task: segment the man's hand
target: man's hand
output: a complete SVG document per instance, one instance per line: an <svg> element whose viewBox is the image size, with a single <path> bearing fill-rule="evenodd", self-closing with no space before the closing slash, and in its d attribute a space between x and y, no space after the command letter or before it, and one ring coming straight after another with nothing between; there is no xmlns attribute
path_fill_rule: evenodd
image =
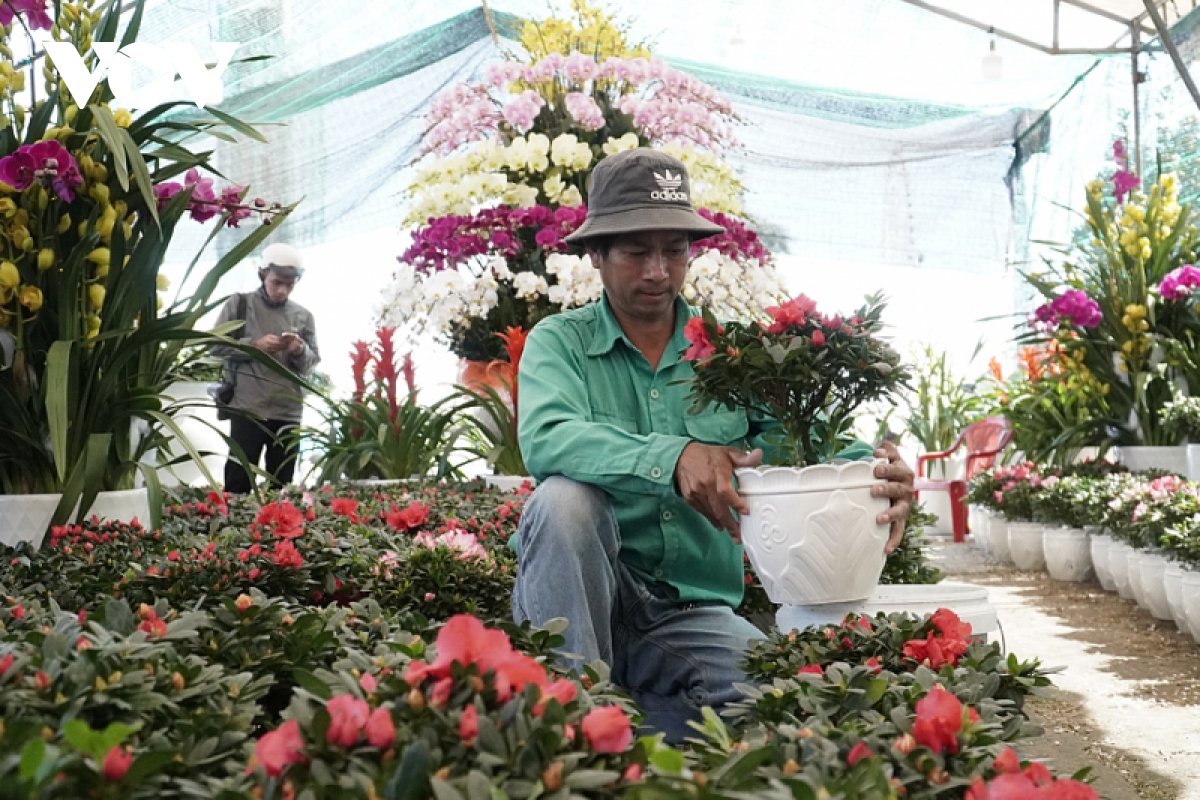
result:
<svg viewBox="0 0 1200 800"><path fill-rule="evenodd" d="M888 497L891 503L891 508L876 519L879 524L891 523L891 533L884 552L889 555L899 546L904 534L906 521L912 506L914 473L901 457L893 442L884 441L875 452L876 457L888 459L889 464L876 466L875 477L887 479L887 484L872 487L872 495L876 497Z"/></svg>
<svg viewBox="0 0 1200 800"><path fill-rule="evenodd" d="M279 336L269 334L261 337L254 342L254 347L265 352L272 353L279 352L285 348L286 344L283 339Z"/></svg>
<svg viewBox="0 0 1200 800"><path fill-rule="evenodd" d="M304 350L305 344L304 340L300 336L293 334L286 334L281 338L288 354L293 356L301 354Z"/></svg>
<svg viewBox="0 0 1200 800"><path fill-rule="evenodd" d="M741 542L740 526L730 509L742 514L749 514L749 508L733 488L734 468L759 466L763 453L759 448L746 453L732 447L714 446L693 441L684 448L675 468L675 483L682 498L707 518L717 529L727 531L735 541Z"/></svg>

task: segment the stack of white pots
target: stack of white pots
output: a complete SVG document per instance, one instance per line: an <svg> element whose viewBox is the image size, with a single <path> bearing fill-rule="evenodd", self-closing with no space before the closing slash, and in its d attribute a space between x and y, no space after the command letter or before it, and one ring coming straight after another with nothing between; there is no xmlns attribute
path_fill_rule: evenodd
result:
<svg viewBox="0 0 1200 800"><path fill-rule="evenodd" d="M1118 592L1121 597L1135 601L1158 619L1173 622L1181 632L1188 633L1200 644L1200 571L1185 569L1158 550L1138 550L1115 538L1106 531L1093 528L1076 529L1025 522L1010 522L1001 515L981 508L973 508L971 517L972 537L994 560L1012 564L1023 570L1046 570L1054 580L1080 582L1095 577L1105 590Z"/></svg>

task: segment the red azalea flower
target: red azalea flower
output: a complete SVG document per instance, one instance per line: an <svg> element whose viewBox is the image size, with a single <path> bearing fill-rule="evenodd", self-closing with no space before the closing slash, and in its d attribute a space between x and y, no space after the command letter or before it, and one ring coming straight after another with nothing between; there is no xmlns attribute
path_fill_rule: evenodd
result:
<svg viewBox="0 0 1200 800"><path fill-rule="evenodd" d="M272 557L273 561L277 566L298 568L303 565L303 559L290 540L285 539L276 543Z"/></svg>
<svg viewBox="0 0 1200 800"><path fill-rule="evenodd" d="M547 682L544 668L532 658L513 650L510 640L503 631L486 628L478 619L470 615L455 615L443 626L437 637L437 657L432 664L416 661L410 662L405 672L405 682L417 687L427 676L449 681L451 665L456 662L465 666L476 665L481 674L494 670L498 698L504 703L513 691L522 691L529 682L544 687Z"/></svg>
<svg viewBox="0 0 1200 800"><path fill-rule="evenodd" d="M145 632L148 638L162 638L168 633L167 623L161 619L155 617L144 621L139 626L139 630Z"/></svg>
<svg viewBox="0 0 1200 800"><path fill-rule="evenodd" d="M962 728L963 707L958 698L944 689L939 683L923 698L916 705L916 719L913 725L912 734L917 743L930 749L939 754L958 752L957 734Z"/></svg>
<svg viewBox="0 0 1200 800"><path fill-rule="evenodd" d="M112 782L118 782L122 780L133 762L133 755L118 746L113 746L104 757L102 767L102 773L105 779Z"/></svg>
<svg viewBox="0 0 1200 800"><path fill-rule="evenodd" d="M541 695L533 710L534 716L542 716L546 705L550 700L557 700L561 706L565 706L574 699L577 693L577 688L573 681L565 679L560 679L552 682L541 690Z"/></svg>
<svg viewBox="0 0 1200 800"><path fill-rule="evenodd" d="M633 734L630 720L619 706L606 706L593 709L582 720L582 730L592 750L598 753L606 753L615 754L625 752L632 740Z"/></svg>
<svg viewBox="0 0 1200 800"><path fill-rule="evenodd" d="M994 759L992 766L998 773L1015 774L1021 771L1019 758L1014 749L1010 747L1006 747L1004 751Z"/></svg>
<svg viewBox="0 0 1200 800"><path fill-rule="evenodd" d="M905 656L921 664L927 664L930 668L937 670L946 665L955 665L967 649L967 643L961 640L936 637L931 631L925 640L910 640L903 645L903 652Z"/></svg>
<svg viewBox="0 0 1200 800"><path fill-rule="evenodd" d="M256 524L268 530L278 538L291 539L297 538L303 535L304 516L290 501L276 501L263 507L256 518Z"/></svg>
<svg viewBox="0 0 1200 800"><path fill-rule="evenodd" d="M940 607L931 617L931 621L944 638L965 640L970 638L972 634L972 629L970 624L962 621L952 610Z"/></svg>
<svg viewBox="0 0 1200 800"><path fill-rule="evenodd" d="M458 732L462 740L466 743L470 744L477 738L479 731L479 715L474 705L468 705L464 710L458 724Z"/></svg>
<svg viewBox="0 0 1200 800"><path fill-rule="evenodd" d="M846 760L847 765L852 767L864 758L871 758L876 754L866 746L864 742L860 741L853 746L847 755Z"/></svg>
<svg viewBox="0 0 1200 800"><path fill-rule="evenodd" d="M986 800L1040 800L1041 796L1036 786L1028 778L1018 774L1004 774L993 779L987 786Z"/></svg>
<svg viewBox="0 0 1200 800"><path fill-rule="evenodd" d="M882 670L881 663L877 657L872 656L863 663L866 665L872 667L872 674L879 674Z"/></svg>
<svg viewBox="0 0 1200 800"><path fill-rule="evenodd" d="M826 338L823 332L819 330L815 330L811 335L811 339L814 345L818 347L823 347L826 343Z"/></svg>
<svg viewBox="0 0 1200 800"><path fill-rule="evenodd" d="M1029 779L1036 785L1041 786L1052 783L1054 780L1053 776L1045 765L1039 762L1032 762L1023 770L1022 774Z"/></svg>
<svg viewBox="0 0 1200 800"><path fill-rule="evenodd" d="M769 307L764 310L775 320L767 329L767 332L773 334L781 334L793 325L803 325L811 314L816 311L816 302L802 294L778 306Z"/></svg>
<svg viewBox="0 0 1200 800"><path fill-rule="evenodd" d="M330 716L330 722L326 734L326 739L329 743L349 748L357 743L370 716L370 710L366 702L351 695L338 695L327 702L326 709Z"/></svg>
<svg viewBox="0 0 1200 800"><path fill-rule="evenodd" d="M13 618L17 620L20 620L24 618L26 614L24 607L20 603L12 608L10 612Z"/></svg>
<svg viewBox="0 0 1200 800"><path fill-rule="evenodd" d="M1042 787L1039 791L1039 800L1099 800L1099 796L1095 789L1088 785L1071 779L1062 779Z"/></svg>
<svg viewBox="0 0 1200 800"><path fill-rule="evenodd" d="M689 319L685 325L684 337L691 345L683 355L684 359L690 361L700 361L708 358L715 354L716 350L708 336L703 317L696 316Z"/></svg>
<svg viewBox="0 0 1200 800"><path fill-rule="evenodd" d="M428 521L430 509L429 505L416 501L412 501L403 510L394 506L385 516L386 523L394 530L401 531L413 530L422 526Z"/></svg>
<svg viewBox="0 0 1200 800"><path fill-rule="evenodd" d="M352 523L359 523L360 519L357 513L359 504L358 501L350 498L335 498L330 503L330 509L335 516L341 516L349 518Z"/></svg>
<svg viewBox="0 0 1200 800"><path fill-rule="evenodd" d="M823 668L817 664L808 664L798 669L797 674L810 674L823 675L824 673Z"/></svg>
<svg viewBox="0 0 1200 800"><path fill-rule="evenodd" d="M390 711L385 708L377 708L371 714L365 726L365 731L368 742L371 746L381 750L387 750L394 744L396 736L394 723Z"/></svg>
<svg viewBox="0 0 1200 800"><path fill-rule="evenodd" d="M255 745L255 758L264 768L268 776L278 779L289 764L306 763L307 759L303 755L304 741L298 727L298 722L294 719L286 722L277 729L262 736Z"/></svg>

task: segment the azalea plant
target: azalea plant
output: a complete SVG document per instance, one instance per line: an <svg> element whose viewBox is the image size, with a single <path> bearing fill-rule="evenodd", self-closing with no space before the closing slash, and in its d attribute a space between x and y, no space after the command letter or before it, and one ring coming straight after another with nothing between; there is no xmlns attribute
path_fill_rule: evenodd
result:
<svg viewBox="0 0 1200 800"><path fill-rule="evenodd" d="M1163 405L1161 413L1162 427L1192 444L1200 444L1200 395L1191 397L1179 397Z"/></svg>
<svg viewBox="0 0 1200 800"><path fill-rule="evenodd" d="M395 348L393 328L379 328L373 346L361 340L353 343L350 356L355 390L347 401L323 395L322 424L316 427L301 427L295 433L303 448L315 451L316 457L313 468L318 482L372 479L401 479L456 475L458 470L451 460L457 433L454 411L446 399L427 406L419 402L414 369L410 353L400 357Z"/></svg>
<svg viewBox="0 0 1200 800"><path fill-rule="evenodd" d="M77 107L55 69L44 68L45 88L29 108L22 93L24 74L15 69L10 56L0 64L7 108L0 144L0 245L0 489L5 493L62 493L55 519L62 522L77 506L86 511L98 490L132 488L138 471L153 488L158 482L145 456L164 444L169 430L198 464L203 462L175 425L163 391L173 380L180 348L226 340L195 328L216 305L213 298L219 280L266 237L271 228L260 225L231 247L202 278L191 296L165 305L159 294L168 284L158 272L175 229L186 214L196 221L217 220L209 243L224 226L235 227L252 215L270 223L290 211L264 201L247 201L247 186L217 187L203 172L210 170L208 153L189 150L183 139L228 128L262 140L252 128L212 108L188 122L170 115L171 105L158 106L138 116L110 107L111 90L101 81L84 107ZM48 28L56 40L72 42L91 70L97 64L92 42L133 43L139 31L145 2L138 0L127 16L114 4L88 0L71 7L37 1L3 6L13 22L27 29ZM0 33L4 53L13 27Z"/></svg>
<svg viewBox="0 0 1200 800"><path fill-rule="evenodd" d="M1025 342L1053 343L1072 360L1071 372L1105 387L1105 400L1084 423L1089 445L1107 441L1118 444L1177 445L1179 437L1162 427L1158 412L1173 395L1175 372L1187 370L1192 358L1187 343L1198 328L1188 323L1187 298L1200 275L1193 273L1199 236L1192 207L1180 203L1178 181L1173 174L1162 174L1144 190L1141 178L1129 172L1124 145L1119 141L1114 144L1115 171L1110 179L1094 181L1087 186L1085 216L1090 237L1073 249L1063 250L1061 264L1051 264L1048 273L1027 275L1029 281L1048 301L1034 312Z"/></svg>
<svg viewBox="0 0 1200 800"><path fill-rule="evenodd" d="M684 332L690 345L683 357L695 363L691 395L694 412L712 404L746 409L751 414L778 422L779 445L767 454L769 463L805 466L828 461L838 454L850 428L855 411L865 402L889 397L907 383L911 375L894 349L880 337L884 304L879 296L869 297L866 304L848 318L818 314L815 301L801 295L766 310L772 322L718 322L710 311L689 320Z"/></svg>
<svg viewBox="0 0 1200 800"><path fill-rule="evenodd" d="M485 363L502 357L496 333L515 326L528 329L545 316L598 300L602 286L588 259L569 255L563 239L585 219L588 179L596 163L612 154L650 145L678 157L690 171L693 205L728 231L693 247L694 266L682 291L689 302L710 307L722 318L751 319L785 296L768 251L742 218L742 185L723 155L736 144L730 101L713 88L651 56L645 48L629 44L626 32L601 10L576 0L571 15L527 23L519 37L524 55L488 67L483 81L454 85L432 103L414 179L409 187L407 225L413 227L412 239L385 299L382 316L386 324L404 327L414 335L429 331L460 357Z"/></svg>

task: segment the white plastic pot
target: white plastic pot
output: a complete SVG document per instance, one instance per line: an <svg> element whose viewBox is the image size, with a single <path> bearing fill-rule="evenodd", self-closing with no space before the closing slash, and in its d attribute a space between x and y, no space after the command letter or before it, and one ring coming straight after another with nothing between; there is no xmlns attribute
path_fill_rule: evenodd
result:
<svg viewBox="0 0 1200 800"><path fill-rule="evenodd" d="M1090 548L1093 568L1097 578L1103 588L1107 591L1116 591L1116 586L1110 564L1110 551L1113 544L1112 538L1106 534L1102 533L1095 527L1086 529L1090 534Z"/></svg>
<svg viewBox="0 0 1200 800"><path fill-rule="evenodd" d="M989 525L988 543L990 555L998 561L1005 563L1011 563L1011 554L1009 544L1008 530L1009 522L1002 514L997 513L990 518Z"/></svg>
<svg viewBox="0 0 1200 800"><path fill-rule="evenodd" d="M1046 568L1053 579L1061 581L1078 582L1089 580L1093 574L1089 535L1081 529L1058 527L1046 527L1044 531L1044 551Z"/></svg>
<svg viewBox="0 0 1200 800"><path fill-rule="evenodd" d="M1182 598L1189 631L1196 642L1200 644L1200 572L1185 569L1182 581Z"/></svg>
<svg viewBox="0 0 1200 800"><path fill-rule="evenodd" d="M1187 453L1184 446L1124 446L1119 448L1119 462L1132 471L1139 472L1155 469L1165 470L1180 475L1185 475L1187 471Z"/></svg>
<svg viewBox="0 0 1200 800"><path fill-rule="evenodd" d="M498 489L504 492L515 492L528 482L531 487L536 485L536 480L528 476L520 476L487 474L483 476L485 483L490 487Z"/></svg>
<svg viewBox="0 0 1200 800"><path fill-rule="evenodd" d="M839 624L847 612L873 616L881 612L886 614L906 612L916 615L932 614L940 608L949 608L972 627L972 636L983 636L997 631L999 626L996 611L989 601L986 587L947 582L929 585L880 585L869 600L859 603L812 606L783 605L777 612L776 621L780 631L802 630L807 627Z"/></svg>
<svg viewBox="0 0 1200 800"><path fill-rule="evenodd" d="M1200 482L1200 444L1189 444L1185 445L1187 470L1186 474L1189 481Z"/></svg>
<svg viewBox="0 0 1200 800"><path fill-rule="evenodd" d="M1012 561L1018 569L1028 571L1043 570L1046 564L1044 551L1043 538L1044 525L1040 523L1028 522L1010 522L1008 528L1008 541Z"/></svg>
<svg viewBox="0 0 1200 800"><path fill-rule="evenodd" d="M1171 620L1172 616L1164 580L1164 572L1166 565L1166 561L1160 554L1152 552L1142 552L1138 560L1141 574L1142 591L1144 602L1143 606L1156 618L1162 620Z"/></svg>
<svg viewBox="0 0 1200 800"><path fill-rule="evenodd" d="M1115 539L1111 543L1108 555L1108 565L1116 590L1123 599L1134 599L1131 582L1129 567L1129 556L1131 548L1123 542Z"/></svg>
<svg viewBox="0 0 1200 800"><path fill-rule="evenodd" d="M0 495L0 543L13 546L26 541L34 549L39 548L47 531L54 512L61 498L60 494L37 494L33 495ZM144 526L150 526L149 498L145 488L119 491L100 492L84 519L96 516L101 519L125 522L137 521Z"/></svg>
<svg viewBox="0 0 1200 800"><path fill-rule="evenodd" d="M979 507L974 507L975 513L975 521L971 523L971 539L985 552L989 552L990 547L989 542L989 536L991 524L991 512L985 508Z"/></svg>
<svg viewBox="0 0 1200 800"><path fill-rule="evenodd" d="M739 493L751 510L740 519L743 544L771 602L792 605L813 605L864 601L873 595L884 565L889 528L876 522L877 516L889 508L889 500L871 495L872 487L885 482L873 475L878 460L799 467L738 468Z"/></svg>
<svg viewBox="0 0 1200 800"><path fill-rule="evenodd" d="M1130 596L1138 605L1148 609L1140 566L1141 552L1129 546L1126 557L1129 580Z"/></svg>
<svg viewBox="0 0 1200 800"><path fill-rule="evenodd" d="M1183 632L1189 632L1188 627L1186 609L1183 600L1183 583L1184 570L1177 562L1168 562L1164 569L1163 582L1172 619L1179 630Z"/></svg>

